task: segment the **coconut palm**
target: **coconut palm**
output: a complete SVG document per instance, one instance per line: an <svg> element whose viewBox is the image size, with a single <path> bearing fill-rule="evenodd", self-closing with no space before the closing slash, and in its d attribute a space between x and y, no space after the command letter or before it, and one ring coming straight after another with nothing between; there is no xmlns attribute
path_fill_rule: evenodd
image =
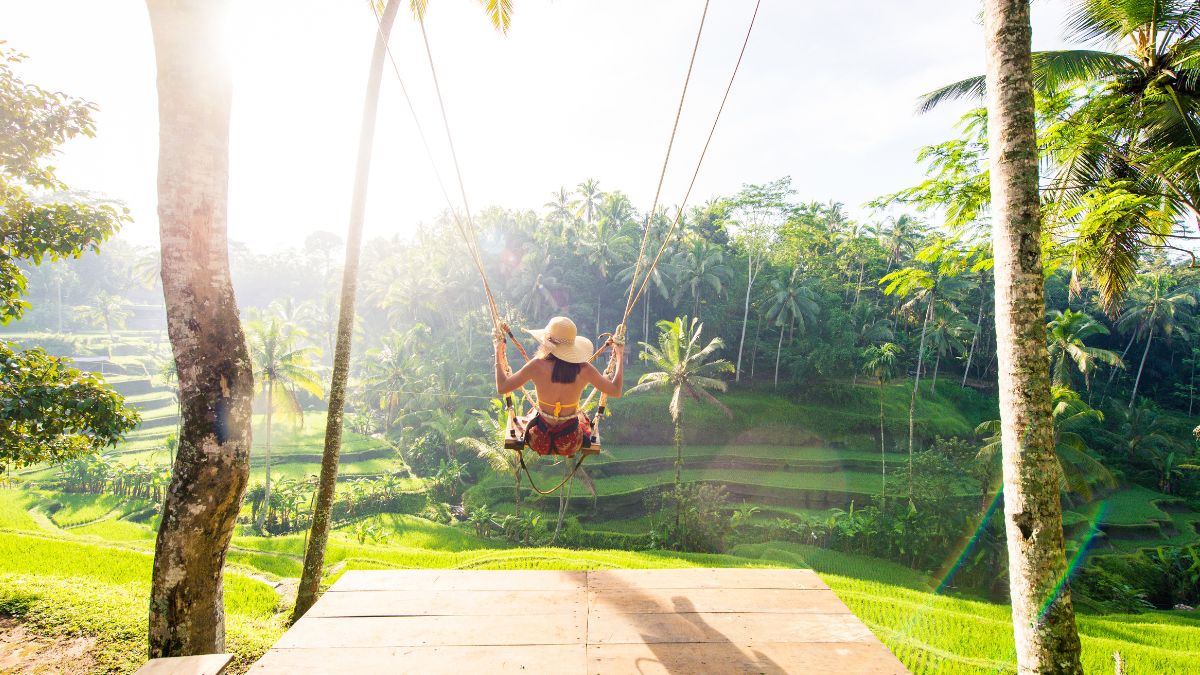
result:
<svg viewBox="0 0 1200 675"><path fill-rule="evenodd" d="M806 280L798 277L798 267L793 267L792 273L771 279L768 284L768 299L766 319L774 324L780 332L775 365L774 386L778 386L780 360L784 334L797 329L802 333L815 321L820 309L818 294L808 285Z"/></svg>
<svg viewBox="0 0 1200 675"><path fill-rule="evenodd" d="M1054 196L1046 206L1061 210L1063 219L1081 222L1079 264L1096 278L1105 310L1115 311L1136 272L1138 256L1144 248L1163 246L1181 212L1200 212L1200 172L1195 148L1200 142L1200 41L1195 40L1200 24L1200 4L1194 0L1074 0L1066 21L1067 39L1096 49L1080 48L1032 53L1032 86L1046 99L1066 92L1085 91L1082 97L1060 106L1061 110L1042 157L1049 174L1045 192ZM923 111L959 97L984 98L985 78L976 75L932 92L921 99Z"/></svg>
<svg viewBox="0 0 1200 675"><path fill-rule="evenodd" d="M693 316L699 318L701 309L703 292L707 288L719 296L722 292L730 274L730 269L725 263L722 247L711 243L699 237L694 237L687 240L673 260L676 273L676 302L686 296L690 297L692 301Z"/></svg>
<svg viewBox="0 0 1200 675"><path fill-rule="evenodd" d="M1063 675L1081 675L1080 643L1070 591L1061 582L1067 575L1061 503L1053 473L1056 463L1047 350L1044 338L1045 307L1043 262L1039 243L1043 241L1031 54L1030 4L1028 0L985 0L983 12L989 94L987 107L989 188L991 196L991 227L996 295L997 354L1000 413L1003 432L1002 466L1013 632L1020 673L1053 672Z"/></svg>
<svg viewBox="0 0 1200 675"><path fill-rule="evenodd" d="M508 421L507 411L502 401L492 400L490 410L475 411L481 437L465 436L457 439L457 443L475 452L478 457L482 459L497 473L512 475L514 483L514 502L516 516L521 517L521 464L518 452L504 448L504 444Z"/></svg>
<svg viewBox="0 0 1200 675"><path fill-rule="evenodd" d="M1167 274L1156 272L1139 278L1136 286L1131 290L1119 323L1119 327L1132 329L1134 336L1145 336L1145 344L1128 406L1133 407L1140 384L1143 371L1152 342L1157 334L1168 339L1177 334L1186 334L1183 322L1185 309L1196 305L1195 291L1190 289L1179 290Z"/></svg>
<svg viewBox="0 0 1200 675"><path fill-rule="evenodd" d="M340 458L342 427L354 324L356 314L354 310L363 224L379 95L388 42L395 17L403 0L387 0L380 13L364 101L356 172L342 281L337 334L335 345L323 458L309 539L306 548L301 581L293 614L294 620L300 617L315 603L323 572L324 559L336 483L337 464ZM481 4L495 29L506 34L510 24L513 8L512 0L484 0ZM418 19L422 21L428 4L425 0L415 0L410 4ZM372 4L376 11L380 9L377 0Z"/></svg>
<svg viewBox="0 0 1200 675"><path fill-rule="evenodd" d="M575 220L575 215L572 204L571 194L565 187L561 187L555 192L551 193L551 199L543 205L547 210L547 220L558 224L559 228L558 235L558 240L564 240L568 230Z"/></svg>
<svg viewBox="0 0 1200 675"><path fill-rule="evenodd" d="M914 448L915 416L917 396L924 363L929 324L938 310L958 312L952 296L963 287L963 281L957 274L961 271L956 267L960 261L942 261L935 272L914 268L899 269L886 275L878 282L885 285L885 294L907 298L901 308L923 315L912 393L910 399L908 446L909 458L909 490L911 499L912 487L912 460Z"/></svg>
<svg viewBox="0 0 1200 675"><path fill-rule="evenodd" d="M596 213L604 195L599 189L597 180L589 178L578 185L576 189L579 198L570 203L575 209L575 217L582 219L590 226L594 221Z"/></svg>
<svg viewBox="0 0 1200 675"><path fill-rule="evenodd" d="M1064 386L1054 386L1052 390L1055 451L1059 469L1058 478L1060 489L1076 494L1089 501L1093 498L1093 488L1098 485L1111 489L1117 486L1116 478L1097 458L1093 457L1084 438L1071 429L1096 425L1104 420L1103 414L1087 405L1077 393ZM986 443L977 454L978 460L990 463L999 462L1002 452L1000 419L982 422L975 430L978 435L987 435Z"/></svg>
<svg viewBox="0 0 1200 675"><path fill-rule="evenodd" d="M1090 377L1100 362L1114 367L1122 366L1122 361L1115 351L1087 346L1084 340L1095 335L1107 335L1109 330L1087 314L1068 309L1064 311L1052 311L1047 325L1048 341L1050 354L1052 381L1054 385L1069 387L1072 383L1074 370L1083 375L1086 388L1091 389Z"/></svg>
<svg viewBox="0 0 1200 675"><path fill-rule="evenodd" d="M886 383L895 377L898 365L897 360L903 350L897 344L886 342L877 346L871 346L864 354L865 360L863 371L875 377L878 387L879 397L879 424L881 459L881 499L886 504L886 454L884 420L884 388Z"/></svg>
<svg viewBox="0 0 1200 675"><path fill-rule="evenodd" d="M673 440L676 452L674 485L678 497L681 486L683 434L682 430L684 397L717 407L729 418L733 413L709 391L724 392L728 386L719 376L733 371L733 365L725 359L709 360L724 346L721 338L714 338L700 348L703 325L696 318L678 317L671 321L658 321L660 332L657 346L642 342L640 358L658 369L644 374L636 385L628 390L630 394L655 390L671 390L669 409L674 428ZM681 500L676 499L676 532L679 526Z"/></svg>
<svg viewBox="0 0 1200 675"><path fill-rule="evenodd" d="M936 393L936 388L941 358L957 354L961 354L967 350L966 335L974 328L965 317L952 309L947 308L936 313L933 324L929 329L928 340L929 349L935 358L935 362L931 382L931 392Z"/></svg>
<svg viewBox="0 0 1200 675"><path fill-rule="evenodd" d="M296 348L293 341L303 334L299 329L286 327L277 317L272 317L265 322L252 322L247 327L247 339L254 370L256 394L262 397L265 409L265 427L264 456L265 462L264 503L271 504L271 461L273 414L278 411L288 414L302 426L303 414L298 394L304 391L320 399L324 393L320 378L311 366L319 351L313 347ZM267 509L262 509L256 526L262 528Z"/></svg>
<svg viewBox="0 0 1200 675"><path fill-rule="evenodd" d="M102 291L96 294L91 304L78 307L76 311L79 317L97 327L103 328L108 338L107 353L110 360L113 356L112 347L115 340L114 329L124 329L128 320L132 317L131 303L125 298Z"/></svg>
<svg viewBox="0 0 1200 675"><path fill-rule="evenodd" d="M614 267L621 261L630 257L634 245L630 238L624 235L617 226L605 217L599 221L582 229L580 243L584 259L597 270L601 279L596 284L597 293L596 300L596 334L598 335L603 331L600 314L603 303L603 293L607 285Z"/></svg>

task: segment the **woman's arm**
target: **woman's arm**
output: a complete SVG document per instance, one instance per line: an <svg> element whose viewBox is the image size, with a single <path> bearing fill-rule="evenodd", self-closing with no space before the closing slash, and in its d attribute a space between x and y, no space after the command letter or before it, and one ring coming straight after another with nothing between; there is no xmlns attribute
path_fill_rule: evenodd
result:
<svg viewBox="0 0 1200 675"><path fill-rule="evenodd" d="M617 345L614 349L614 353L612 358L616 359L615 371L611 380L606 377L597 369L589 363L582 372L586 374L587 381L603 394L613 398L619 398L623 391L623 371L624 367L623 346Z"/></svg>
<svg viewBox="0 0 1200 675"><path fill-rule="evenodd" d="M501 338L495 342L496 354L496 386L498 394L502 396L516 390L532 379L533 371L533 361L527 362L518 372L508 375L510 370L506 355L506 342Z"/></svg>

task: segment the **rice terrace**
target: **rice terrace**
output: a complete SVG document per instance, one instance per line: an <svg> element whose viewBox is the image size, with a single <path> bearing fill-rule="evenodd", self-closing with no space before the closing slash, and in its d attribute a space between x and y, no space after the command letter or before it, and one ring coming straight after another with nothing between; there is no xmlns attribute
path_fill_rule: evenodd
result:
<svg viewBox="0 0 1200 675"><path fill-rule="evenodd" d="M1197 674L1200 668L1200 1L1186 0L921 0L849 4L746 0L354 0L12 0L0 14L0 673L938 673Z"/></svg>

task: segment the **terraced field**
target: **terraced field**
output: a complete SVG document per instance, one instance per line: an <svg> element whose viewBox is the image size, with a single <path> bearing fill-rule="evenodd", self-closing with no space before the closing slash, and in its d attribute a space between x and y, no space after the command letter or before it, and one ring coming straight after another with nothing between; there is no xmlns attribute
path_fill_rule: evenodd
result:
<svg viewBox="0 0 1200 675"><path fill-rule="evenodd" d="M978 674L1014 671L1015 659L1007 606L932 592L937 580L885 561L778 542L737 547L728 555L512 548L497 541L479 539L460 527L443 526L410 516L391 515L381 517L391 534L385 543L359 544L345 531L335 532L329 546L330 582L344 570L427 567L477 569L575 569L716 566L812 567L912 672ZM47 500L61 501L76 516L109 508L108 498L65 496L24 490L0 490L0 610L17 616L31 628L50 634L97 635L98 662L110 673L128 673L135 668L144 649L146 600L153 535L151 526L116 517L64 531L39 522L29 511ZM282 537L235 536L226 588L230 647L238 657L235 672L241 672L281 634L291 596L272 588L279 580L298 576L304 543L301 534ZM1197 666L1193 647L1200 642L1200 619L1180 612L1151 612L1135 615L1080 616L1086 672L1112 672L1112 653L1120 652L1128 673L1190 673ZM137 510L118 506L116 512Z"/></svg>

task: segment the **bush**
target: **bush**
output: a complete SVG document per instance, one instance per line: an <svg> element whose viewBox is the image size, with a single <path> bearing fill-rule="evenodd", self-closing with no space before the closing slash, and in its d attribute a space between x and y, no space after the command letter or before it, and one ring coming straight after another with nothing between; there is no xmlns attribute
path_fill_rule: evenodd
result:
<svg viewBox="0 0 1200 675"><path fill-rule="evenodd" d="M654 510L659 511L651 537L651 544L661 543L671 548L685 551L707 553L721 553L724 549L731 530L727 492L724 487L707 483L692 483L666 490L647 499L656 503Z"/></svg>

